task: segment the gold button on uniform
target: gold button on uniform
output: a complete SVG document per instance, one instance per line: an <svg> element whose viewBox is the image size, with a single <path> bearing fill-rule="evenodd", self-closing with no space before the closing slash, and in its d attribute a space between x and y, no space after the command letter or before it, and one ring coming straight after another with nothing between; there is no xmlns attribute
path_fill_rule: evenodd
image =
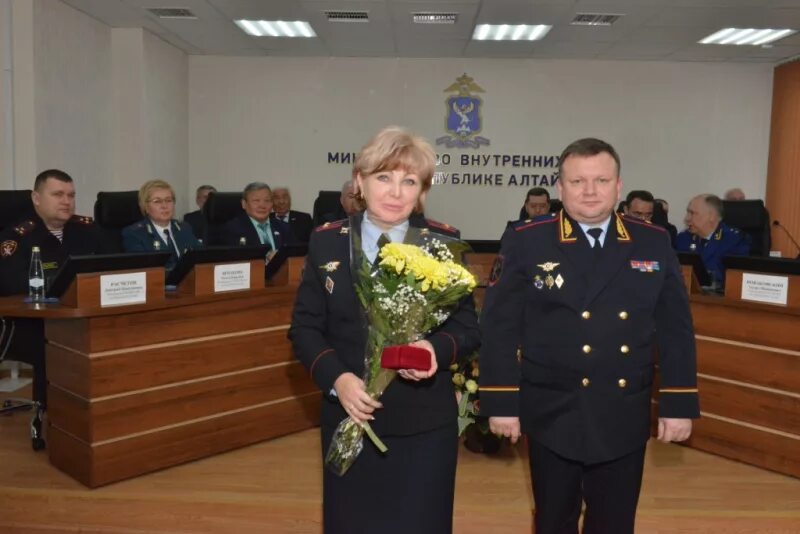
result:
<svg viewBox="0 0 800 534"><path fill-rule="evenodd" d="M625 311L621 311L618 315L621 320L626 320L628 317L628 313Z"/></svg>
<svg viewBox="0 0 800 534"><path fill-rule="evenodd" d="M587 320L591 317L591 313L588 311L583 311L581 315L581 317L585 320Z"/></svg>
<svg viewBox="0 0 800 534"><path fill-rule="evenodd" d="M581 383L583 387L587 387L590 385L590 381L588 378L584 377L581 382Z"/></svg>
<svg viewBox="0 0 800 534"><path fill-rule="evenodd" d="M586 354L589 354L592 350L591 346L589 345L585 345L582 347L582 351Z"/></svg>
<svg viewBox="0 0 800 534"><path fill-rule="evenodd" d="M620 348L621 353L626 354L628 354L630 350L628 345L622 345Z"/></svg>
<svg viewBox="0 0 800 534"><path fill-rule="evenodd" d="M620 388L625 388L627 385L627 381L623 378L622 378L618 380L618 384Z"/></svg>

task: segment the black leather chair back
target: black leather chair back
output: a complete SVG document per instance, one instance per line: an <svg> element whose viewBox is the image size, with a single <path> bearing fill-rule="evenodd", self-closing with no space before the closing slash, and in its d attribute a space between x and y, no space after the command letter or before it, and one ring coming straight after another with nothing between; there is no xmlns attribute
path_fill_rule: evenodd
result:
<svg viewBox="0 0 800 534"><path fill-rule="evenodd" d="M321 190L314 202L312 218L315 227L327 222L347 217L340 203L341 191L325 191Z"/></svg>
<svg viewBox="0 0 800 534"><path fill-rule="evenodd" d="M0 232L6 228L16 224L31 216L35 213L31 197L31 190L0 190Z"/></svg>
<svg viewBox="0 0 800 534"><path fill-rule="evenodd" d="M121 233L122 229L142 219L142 214L138 204L138 191L123 191L121 192L98 192L94 207L94 218L102 233L108 247L116 251L122 251L122 244Z"/></svg>
<svg viewBox="0 0 800 534"><path fill-rule="evenodd" d="M728 201L723 201L724 214L723 221L728 225L736 228L750 236L751 240L750 256L768 256L771 244L770 223L769 215L762 200Z"/></svg>
<svg viewBox="0 0 800 534"><path fill-rule="evenodd" d="M207 245L220 245L225 244L225 236L224 227L226 223L244 211L241 206L242 192L212 192L209 196L203 208L203 212L208 225L207 232Z"/></svg>

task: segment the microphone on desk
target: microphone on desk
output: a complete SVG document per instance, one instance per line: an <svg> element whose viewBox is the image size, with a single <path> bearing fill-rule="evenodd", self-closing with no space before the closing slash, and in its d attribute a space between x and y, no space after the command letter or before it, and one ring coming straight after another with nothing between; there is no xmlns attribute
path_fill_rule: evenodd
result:
<svg viewBox="0 0 800 534"><path fill-rule="evenodd" d="M798 250L798 255L796 258L800 259L800 245L794 238L787 228L781 224L778 220L774 220L772 225L782 229L783 231Z"/></svg>

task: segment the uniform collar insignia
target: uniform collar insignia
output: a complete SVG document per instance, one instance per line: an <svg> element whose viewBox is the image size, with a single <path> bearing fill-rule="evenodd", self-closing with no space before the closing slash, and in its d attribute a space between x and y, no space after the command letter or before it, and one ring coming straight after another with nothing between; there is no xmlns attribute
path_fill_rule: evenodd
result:
<svg viewBox="0 0 800 534"><path fill-rule="evenodd" d="M722 240L723 228L720 226L718 230L715 233L713 237L714 240Z"/></svg>
<svg viewBox="0 0 800 534"><path fill-rule="evenodd" d="M331 261L324 264L319 267L327 272L335 272L338 268L341 262L337 261Z"/></svg>
<svg viewBox="0 0 800 534"><path fill-rule="evenodd" d="M560 234L560 243L572 243L577 242L577 236L575 235L574 228L563 209L559 213L560 222L559 226Z"/></svg>
<svg viewBox="0 0 800 534"><path fill-rule="evenodd" d="M550 272L560 265L560 263L552 262L549 262L549 261L542 264L538 264L537 266L546 272Z"/></svg>
<svg viewBox="0 0 800 534"><path fill-rule="evenodd" d="M340 230L340 234L343 235L348 235L349 233L349 227L343 226L342 226Z"/></svg>
<svg viewBox="0 0 800 534"><path fill-rule="evenodd" d="M615 213L616 221L617 238L618 242L628 242L632 241L631 237L627 230L619 213Z"/></svg>

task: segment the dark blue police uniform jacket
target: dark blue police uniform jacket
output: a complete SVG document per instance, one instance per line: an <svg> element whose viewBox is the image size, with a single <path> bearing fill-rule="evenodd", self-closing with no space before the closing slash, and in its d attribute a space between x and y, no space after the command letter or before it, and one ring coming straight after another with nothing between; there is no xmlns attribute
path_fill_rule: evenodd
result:
<svg viewBox="0 0 800 534"><path fill-rule="evenodd" d="M173 254L165 266L168 271L173 268L178 258L173 247L165 242L149 218L146 218L127 227L122 230L122 243L124 252L169 251ZM188 249L198 248L202 246L189 227L174 219L170 223L169 231L182 255Z"/></svg>
<svg viewBox="0 0 800 534"><path fill-rule="evenodd" d="M712 234L710 239L702 238L685 230L679 233L675 242L675 249L682 252L697 252L701 257L704 265L718 287L724 285L725 275L725 269L723 263L723 257L730 255L749 255L751 243L750 237L737 229L721 222Z"/></svg>
<svg viewBox="0 0 800 534"><path fill-rule="evenodd" d="M289 336L292 342L295 356L301 361L324 394L321 410L322 425L333 428L347 416L336 397L329 394L336 379L345 372L351 372L359 377L363 377L365 348L367 339L367 323L354 288L354 268L351 264L350 232L359 232L363 212L351 217L357 226L351 229L349 220L327 223L317 228L312 233L302 279L297 293ZM479 346L479 334L473 299L471 295L462 300L458 309L438 328L425 338L433 345L437 357L438 371L433 378L416 382L397 379L390 384L381 398L384 408L375 411L372 427L380 435L410 435L435 429L456 421L457 407L449 367L459 357L472 353ZM458 230L450 226L413 215L409 220L410 227L425 228L432 232L458 237Z"/></svg>
<svg viewBox="0 0 800 534"><path fill-rule="evenodd" d="M245 245L250 246L262 245L259 235L250 218L246 213L242 212L226 224L224 230L225 244L229 246ZM288 224L270 215L270 227L276 248L293 243L292 234ZM241 241L244 237L244 243ZM264 243L266 246L270 243Z"/></svg>
<svg viewBox="0 0 800 534"><path fill-rule="evenodd" d="M659 407L660 417L689 418L699 417L694 334L687 294L676 257L665 229L640 220L612 214L601 255L595 256L581 227L563 211L544 220L521 222L506 231L485 297L480 321L482 334L480 377L481 415L520 417L523 431L533 439L561 456L588 464L613 460L643 447L650 435L651 389L654 371L654 348L658 345L660 380Z"/></svg>

